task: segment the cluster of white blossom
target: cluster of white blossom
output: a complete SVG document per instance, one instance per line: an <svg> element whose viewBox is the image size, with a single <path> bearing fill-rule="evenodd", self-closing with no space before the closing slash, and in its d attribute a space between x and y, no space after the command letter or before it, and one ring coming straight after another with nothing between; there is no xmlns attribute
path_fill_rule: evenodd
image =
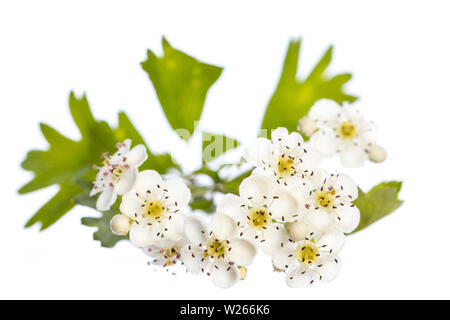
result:
<svg viewBox="0 0 450 320"><path fill-rule="evenodd" d="M177 178L165 180L155 171L149 170L138 172L138 168L147 158L145 147L140 145L130 150L130 140L118 145L119 150L115 155L105 157L104 166L99 170L92 194L102 192L97 203L97 210L107 210L115 202L117 194L122 196L119 213L111 221L111 232L120 235L129 235L130 242L141 249L152 258L150 263L167 268L181 263L189 273L208 275L214 284L222 288L229 288L247 276L247 267L251 265L259 249L265 254L271 256L275 270L285 272L287 285L291 287L305 287L317 282L330 282L336 277L340 268L339 254L344 244L345 234L355 230L361 217L358 209L352 202L359 196L357 187L351 178L343 174L329 173L318 167L321 155L328 156L339 151L343 164L356 165L374 152L375 145L373 125L364 121L351 105L337 108L333 101L321 101L311 109L308 118L301 119L300 124L303 133L311 136L311 145L306 146L301 134L280 127L272 132L271 139L258 138L244 151L244 159L255 167L250 176L243 180L239 187L239 195L226 194L217 205L217 212L209 219L188 213L188 206L191 196L190 190L182 180Z"/></svg>

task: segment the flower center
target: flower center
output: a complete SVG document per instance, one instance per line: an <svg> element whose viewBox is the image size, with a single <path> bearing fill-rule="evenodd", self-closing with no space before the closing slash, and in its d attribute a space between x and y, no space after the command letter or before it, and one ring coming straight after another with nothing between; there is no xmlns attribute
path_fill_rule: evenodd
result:
<svg viewBox="0 0 450 320"><path fill-rule="evenodd" d="M323 190L316 193L316 207L319 207L330 208L334 205L335 199L336 190L332 189L331 191L327 191Z"/></svg>
<svg viewBox="0 0 450 320"><path fill-rule="evenodd" d="M279 157L277 165L277 171L280 176L287 176L294 172L295 174L295 169L293 165L294 164L294 160L293 160L288 157L281 156L283 157Z"/></svg>
<svg viewBox="0 0 450 320"><path fill-rule="evenodd" d="M254 228L258 230L265 229L269 224L271 219L270 218L268 211L264 208L259 208L261 209L252 209L248 217L248 224Z"/></svg>
<svg viewBox="0 0 450 320"><path fill-rule="evenodd" d="M356 133L356 128L352 122L348 121L344 122L341 122L339 125L339 134L342 138L347 139L351 139L355 137L357 132Z"/></svg>
<svg viewBox="0 0 450 320"><path fill-rule="evenodd" d="M146 204L145 208L145 212L143 215L144 218L149 217L155 220L156 220L160 219L163 215L165 210L165 208L163 205L160 201L150 201Z"/></svg>
<svg viewBox="0 0 450 320"><path fill-rule="evenodd" d="M221 241L214 237L213 237L208 241L204 256L206 259L206 257L219 258L219 257L224 255L227 247L227 242L225 241Z"/></svg>
<svg viewBox="0 0 450 320"><path fill-rule="evenodd" d="M299 247L298 250L298 256L297 258L299 262L303 264L308 265L314 262L317 256L318 251L316 247L312 241L311 241L307 244Z"/></svg>
<svg viewBox="0 0 450 320"><path fill-rule="evenodd" d="M178 259L180 255L177 247L174 247L170 248L166 248L163 253L164 257L168 260L167 263L168 266L175 264L175 259ZM173 259L173 260L170 259L174 258Z"/></svg>

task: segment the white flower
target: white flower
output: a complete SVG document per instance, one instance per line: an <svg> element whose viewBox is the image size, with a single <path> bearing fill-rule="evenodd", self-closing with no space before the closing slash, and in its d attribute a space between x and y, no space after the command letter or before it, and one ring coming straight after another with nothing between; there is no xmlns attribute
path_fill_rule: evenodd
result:
<svg viewBox="0 0 450 320"><path fill-rule="evenodd" d="M298 190L302 189L305 191L296 193L297 200L304 204L304 210L303 219L316 229L321 231L332 230L338 230L346 233L350 233L358 226L360 219L360 213L358 208L352 203L358 196L358 190L356 185L351 178L343 174L329 174L325 171L320 169L313 170L313 176L309 177L310 185L298 187Z"/></svg>
<svg viewBox="0 0 450 320"><path fill-rule="evenodd" d="M139 247L146 247L155 244L155 242L161 239L166 239L179 240L183 234L184 215L181 211L188 205L191 196L189 188L178 178L163 181L160 175L155 170L147 170L139 173L136 180L133 190L124 195L120 207L121 212L133 220L130 231L130 241L135 245Z"/></svg>
<svg viewBox="0 0 450 320"><path fill-rule="evenodd" d="M243 156L247 162L256 167L253 173L260 174L267 174L273 177L280 184L287 186L293 180L301 176L304 172L314 168L319 160L316 154L311 153L305 149L303 138L298 132L289 133L286 128L278 128L272 132L272 141L265 138L257 138L248 149L245 150Z"/></svg>
<svg viewBox="0 0 450 320"><path fill-rule="evenodd" d="M109 210L116 200L118 195L123 195L129 191L130 191L134 184L138 172L137 168L146 161L148 156L144 145L137 145L130 152L131 140L126 140L122 143L117 143L118 151L111 156L105 154L101 157L104 158L103 165L99 170L97 174L96 181L94 181L94 186L89 196L92 196L101 193L97 200L96 206L97 210L102 211Z"/></svg>
<svg viewBox="0 0 450 320"><path fill-rule="evenodd" d="M236 284L241 278L241 269L246 271L245 267L251 264L256 254L256 249L250 241L239 238L237 234L237 226L231 218L223 214L217 213L212 217L210 229L198 217L188 217L185 223L185 234L190 243L183 248L181 252L182 259L188 271L194 274L206 273L215 285L221 288L229 288Z"/></svg>
<svg viewBox="0 0 450 320"><path fill-rule="evenodd" d="M182 262L181 257L181 250L187 241L183 239L176 241L166 239L157 242L156 244L142 249L144 253L152 258L149 263L157 266L166 267L170 267Z"/></svg>
<svg viewBox="0 0 450 320"><path fill-rule="evenodd" d="M243 180L239 188L240 196L231 194L227 194L218 205L218 212L232 217L239 229L240 236L251 240L261 248L265 253L270 255L284 246L288 241L287 233L282 224L283 223L295 220L298 216L299 204L293 194L286 188L281 187L274 183L267 175L253 175Z"/></svg>
<svg viewBox="0 0 450 320"><path fill-rule="evenodd" d="M318 130L311 136L310 143L323 157L330 157L339 152L341 163L347 167L357 167L363 165L366 160L371 149L376 144L377 134L377 129L374 123L366 121L353 104L344 104L342 108L335 101L323 99L318 101L310 110L307 117L308 121L314 121Z"/></svg>
<svg viewBox="0 0 450 320"><path fill-rule="evenodd" d="M275 267L286 272L286 282L289 287L307 287L316 282L329 282L335 279L340 269L340 261L338 255L344 244L345 237L342 232L325 233L317 234L313 231L305 234L296 241L292 242L286 249L279 252L274 255L272 260ZM301 229L307 230L307 226Z"/></svg>

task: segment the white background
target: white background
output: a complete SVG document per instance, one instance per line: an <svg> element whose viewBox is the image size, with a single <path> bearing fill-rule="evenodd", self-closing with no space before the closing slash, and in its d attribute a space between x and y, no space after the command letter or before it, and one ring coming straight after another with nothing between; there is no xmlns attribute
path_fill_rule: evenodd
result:
<svg viewBox="0 0 450 320"><path fill-rule="evenodd" d="M292 299L333 298L450 298L450 251L449 234L450 220L448 139L450 50L447 34L450 29L448 1L178 1L79 1L1 1L0 9L0 126L3 149L1 155L0 298L141 298L146 299L193 298ZM25 221L58 189L53 187L25 196L16 195L17 189L32 177L18 166L29 149L48 147L38 129L38 122L47 122L75 140L79 135L70 117L67 104L69 91L86 92L96 117L115 123L117 110L125 110L155 151L169 151L189 169L195 168L199 160L199 141L186 146L171 131L163 115L151 84L139 63L146 58L146 48L161 54L161 35L166 35L172 45L207 62L226 67L222 76L209 92L201 124L202 128L236 137L245 143L254 138L265 107L276 85L289 39L301 36L303 40L299 75L305 76L330 43L335 45L334 56L330 72L352 72L354 77L347 87L348 91L359 96L360 111L380 125L380 142L389 152L388 160L381 165L369 164L360 169L346 170L333 161L327 164L329 169L347 172L366 190L381 181L395 179L405 181L400 197L406 201L400 210L364 231L348 238L342 254L343 268L334 282L309 289L290 289L284 285L283 275L272 273L268 257L261 255L251 268L249 278L228 291L215 288L207 278L182 274L174 275L146 266L147 258L126 242L111 250L100 248L99 243L91 240L93 229L80 225L80 217L97 213L87 208L77 208L48 230L40 234L38 226L24 230Z"/></svg>

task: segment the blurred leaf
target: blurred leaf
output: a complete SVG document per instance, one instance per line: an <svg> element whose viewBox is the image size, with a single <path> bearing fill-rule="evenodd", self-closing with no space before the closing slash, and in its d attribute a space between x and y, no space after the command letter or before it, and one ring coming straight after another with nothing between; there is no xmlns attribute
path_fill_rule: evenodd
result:
<svg viewBox="0 0 450 320"><path fill-rule="evenodd" d="M289 45L278 85L267 107L261 127L261 129L267 129L270 138L270 130L280 127L285 127L290 131L295 131L300 118L304 117L312 106L317 100L325 98L334 100L339 103L346 101L351 102L355 101L357 97L344 93L343 89L343 85L351 79L351 74L340 74L333 77L327 76L325 72L332 59L332 47L330 46L323 56L305 80L297 79L298 64L300 49L300 40L292 40Z"/></svg>
<svg viewBox="0 0 450 320"><path fill-rule="evenodd" d="M397 198L402 186L402 182L391 181L389 182L383 182L374 187L368 193L364 193L360 188L358 198L353 203L359 208L361 216L361 220L357 229L352 233L355 233L365 228L396 210L402 205L403 201Z"/></svg>
<svg viewBox="0 0 450 320"><path fill-rule="evenodd" d="M203 132L202 145L202 158L204 162L209 162L215 160L223 154L233 149L237 148L241 144L236 140L222 135L209 133L207 132Z"/></svg>
<svg viewBox="0 0 450 320"><path fill-rule="evenodd" d="M53 185L59 185L60 189L57 194L42 207L38 211L27 223L25 227L29 227L37 223L41 223L41 230L48 228L76 205L75 198L89 193L89 188L80 187L82 181L89 183L95 178L96 173L92 169L92 165L99 162L102 152L114 152L116 142L121 141L129 137L134 139L133 144L144 142L125 114L121 113L119 117L119 127L114 130L104 121L99 121L94 118L85 95L80 98L75 97L74 93L71 93L69 99L69 107L73 118L81 134L81 139L77 141L71 140L46 124L40 124L41 131L49 144L49 149L45 151L33 150L28 153L22 164L23 169L34 172L34 178L20 189L19 193L23 194L38 190ZM170 167L176 166L169 155L154 155L148 150L149 158L143 166L147 168L155 168L162 173L166 172Z"/></svg>
<svg viewBox="0 0 450 320"><path fill-rule="evenodd" d="M162 43L164 54L162 57L158 57L149 49L147 53L148 55L147 60L141 63L142 67L147 73L154 87L159 100L167 119L174 130L179 129L186 129L192 135L195 129L195 122L199 122L208 90L217 80L221 74L223 69L219 67L203 63L192 57L172 47L164 37ZM188 141L188 137L183 137Z"/></svg>
<svg viewBox="0 0 450 320"><path fill-rule="evenodd" d="M204 197L200 196L196 197L191 200L190 204L189 204L192 210L201 210L207 213L214 213L216 208L215 204L213 199L208 199Z"/></svg>
<svg viewBox="0 0 450 320"><path fill-rule="evenodd" d="M239 187L242 181L250 175L252 171L250 170L249 170L242 173L236 177L230 180L224 181L223 184L224 193L232 193L238 195L239 195Z"/></svg>

